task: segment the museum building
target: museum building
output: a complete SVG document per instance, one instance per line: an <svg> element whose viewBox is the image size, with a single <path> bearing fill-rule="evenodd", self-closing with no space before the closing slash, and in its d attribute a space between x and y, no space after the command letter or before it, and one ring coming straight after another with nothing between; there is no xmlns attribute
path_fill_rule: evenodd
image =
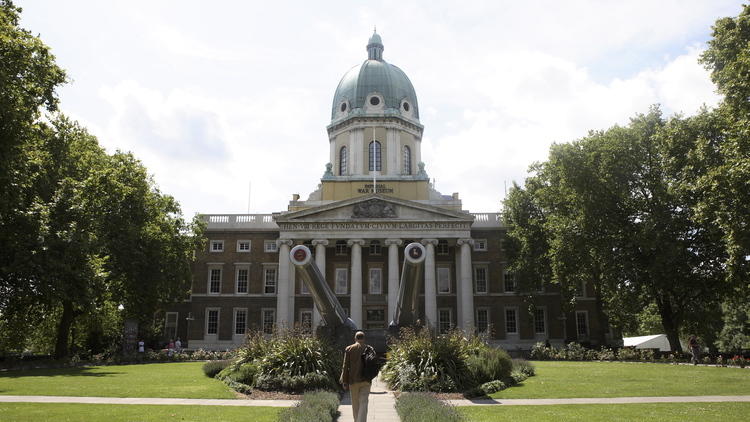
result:
<svg viewBox="0 0 750 422"><path fill-rule="evenodd" d="M447 196L437 192L429 181L421 155L423 127L419 119L419 107L414 87L403 70L383 60L384 45L376 32L367 42L367 59L344 74L334 93L328 132L329 161L317 189L305 200L294 194L286 211L269 214L226 215L202 215L206 223L207 249L197 251L190 299L169 309L165 316L165 337L181 337L188 348L223 349L241 346L247 330L261 330L270 334L276 326L298 326L311 332L322 322L306 285L299 280L289 258L290 249L297 244L308 245L320 270L344 309L358 327L370 330L386 329L395 312L405 245L419 241L426 249L420 305L424 323L441 332L456 328L486 333L492 342L509 350L527 349L540 340L559 345L568 340L601 345L610 341L611 333L590 289L581 285L574 308L563 311L561 296L555 286L542 286L530 300L519 292L513 275L507 271L503 248L504 228L498 212L472 213L464 211L457 192Z"/></svg>

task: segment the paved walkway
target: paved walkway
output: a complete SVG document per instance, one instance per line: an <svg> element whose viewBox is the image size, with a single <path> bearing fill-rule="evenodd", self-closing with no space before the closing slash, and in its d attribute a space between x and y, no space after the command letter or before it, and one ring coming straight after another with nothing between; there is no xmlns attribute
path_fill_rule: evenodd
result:
<svg viewBox="0 0 750 422"><path fill-rule="evenodd" d="M148 405L194 405L217 406L256 406L289 407L296 404L297 400L268 400L214 399L192 399L170 398L128 398L106 397L84 397L62 396L24 396L0 395L0 402L22 402L45 403L75 403L98 404L125 404Z"/></svg>
<svg viewBox="0 0 750 422"><path fill-rule="evenodd" d="M395 409L395 397L392 391L388 390L386 385L377 377L373 381L369 398L368 413L368 421L377 422L399 422L400 420ZM348 390L342 399L339 409L340 415L336 422L354 422L350 394Z"/></svg>
<svg viewBox="0 0 750 422"><path fill-rule="evenodd" d="M582 404L621 404L644 403L674 403L697 402L750 402L750 396L744 395L740 396L676 396L654 397L622 397L600 398L572 398L550 399L495 399L473 400L447 400L446 402L456 406L491 406L503 405L507 406L518 405L559 405Z"/></svg>

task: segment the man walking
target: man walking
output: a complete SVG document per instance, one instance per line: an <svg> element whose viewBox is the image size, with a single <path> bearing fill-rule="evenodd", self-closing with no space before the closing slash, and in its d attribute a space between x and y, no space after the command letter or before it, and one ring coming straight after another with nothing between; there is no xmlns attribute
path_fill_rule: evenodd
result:
<svg viewBox="0 0 750 422"><path fill-rule="evenodd" d="M355 422L366 422L367 416L368 401L371 385L370 381L363 376L363 364L362 355L366 348L364 332L358 331L355 335L355 343L349 346L345 350L342 371L340 381L345 390L349 388L350 392L354 419Z"/></svg>

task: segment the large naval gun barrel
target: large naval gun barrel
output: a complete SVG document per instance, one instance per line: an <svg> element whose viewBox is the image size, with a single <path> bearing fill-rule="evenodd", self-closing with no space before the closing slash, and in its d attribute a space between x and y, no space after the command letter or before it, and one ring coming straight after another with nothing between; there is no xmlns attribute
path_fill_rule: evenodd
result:
<svg viewBox="0 0 750 422"><path fill-rule="evenodd" d="M291 262L296 266L296 271L308 288L317 307L322 319L325 323L325 327L319 327L319 331L322 328L337 339L339 334L346 335L345 342L351 343L354 331L357 329L356 325L351 319L347 317L342 307L316 264L312 260L312 253L305 245L297 245L290 252L290 256Z"/></svg>
<svg viewBox="0 0 750 422"><path fill-rule="evenodd" d="M418 314L418 306L419 288L422 280L423 266L426 255L425 249L420 243L411 243L405 247L404 254L404 261L401 274L399 289L398 300L395 311L394 319L390 324L389 329L393 335L397 335L399 328L409 326L416 326L419 319Z"/></svg>

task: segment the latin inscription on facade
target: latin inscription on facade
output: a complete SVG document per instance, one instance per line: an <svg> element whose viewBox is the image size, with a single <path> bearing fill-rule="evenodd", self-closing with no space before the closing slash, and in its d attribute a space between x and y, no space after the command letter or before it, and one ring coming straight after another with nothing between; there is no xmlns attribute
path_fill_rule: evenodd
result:
<svg viewBox="0 0 750 422"><path fill-rule="evenodd" d="M350 230L418 230L422 229L427 230L463 230L470 229L471 222L279 222L278 225L281 230Z"/></svg>

